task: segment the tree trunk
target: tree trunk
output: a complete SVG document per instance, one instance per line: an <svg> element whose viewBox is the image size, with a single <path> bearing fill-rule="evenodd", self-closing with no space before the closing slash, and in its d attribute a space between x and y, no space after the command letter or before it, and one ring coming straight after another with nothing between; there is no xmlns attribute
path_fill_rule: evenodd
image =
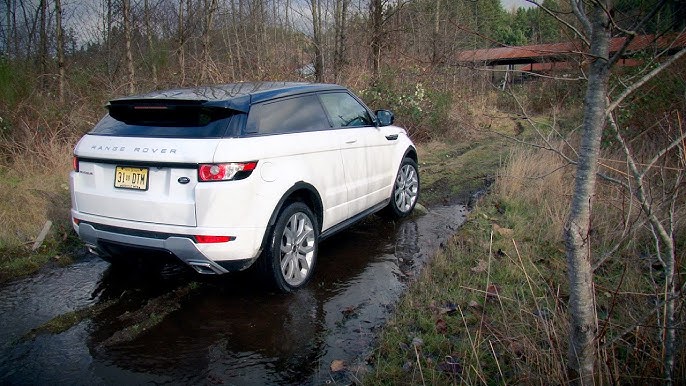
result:
<svg viewBox="0 0 686 386"><path fill-rule="evenodd" d="M379 80L381 55L382 34L383 14L383 4L382 0L371 0L370 5L370 18L372 26L371 50L372 72L372 84L376 84Z"/></svg>
<svg viewBox="0 0 686 386"><path fill-rule="evenodd" d="M6 29L3 33L4 41L4 46L6 51L6 55L11 58L11 44L12 26L11 22L12 18L11 0L2 0L5 8L5 14L3 15L5 19L5 25Z"/></svg>
<svg viewBox="0 0 686 386"><path fill-rule="evenodd" d="M47 82L48 62L48 48L47 25L47 9L48 7L47 0L40 0L40 10L41 14L40 21L40 52L39 56L40 80L41 87L45 90L48 86Z"/></svg>
<svg viewBox="0 0 686 386"><path fill-rule="evenodd" d="M19 34L17 20L17 0L14 0L11 7L12 11L11 15L12 25L13 39L14 52L15 58L19 58L19 52L20 54L19 45L20 45L19 40Z"/></svg>
<svg viewBox="0 0 686 386"><path fill-rule="evenodd" d="M242 59L244 54L241 45L239 30L239 26L242 22L242 12L243 6L241 0L238 1L238 7L236 7L235 0L231 0L232 20L232 24L234 35L233 40L236 45L236 49L233 58L234 58L232 68L235 68L234 75L234 79L243 77Z"/></svg>
<svg viewBox="0 0 686 386"><path fill-rule="evenodd" d="M573 384L588 385L594 384L595 340L597 325L590 251L590 227L591 205L595 191L597 164L599 156L601 137L605 123L605 114L609 75L609 50L610 28L607 15L599 4L591 13L591 64L583 111L584 115L582 130L583 134L575 180L573 196L569 215L565 227L566 250L570 288L569 306L571 318L570 342L568 356L570 379Z"/></svg>
<svg viewBox="0 0 686 386"><path fill-rule="evenodd" d="M209 75L210 60L211 60L209 51L210 41L210 36L212 25L213 16L215 11L217 7L217 0L205 0L206 16L205 24L205 28L203 32L202 43L202 55L203 61L202 65L201 82L205 82Z"/></svg>
<svg viewBox="0 0 686 386"><path fill-rule="evenodd" d="M177 51L176 52L179 69L179 83L182 87L185 83L185 59L184 55L185 51L184 46L185 41L184 16L184 0L179 0L178 19Z"/></svg>
<svg viewBox="0 0 686 386"><path fill-rule="evenodd" d="M148 51L150 56L151 64L151 70L153 84L156 88L158 84L157 63L157 55L156 50L153 44L153 34L151 26L151 19L150 11L149 0L144 0L144 10L145 26L147 39Z"/></svg>
<svg viewBox="0 0 686 386"><path fill-rule="evenodd" d="M314 56L314 65L315 79L318 83L323 81L323 71L324 69L322 47L322 38L321 7L320 0L311 0L311 6L313 25L313 34Z"/></svg>
<svg viewBox="0 0 686 386"><path fill-rule="evenodd" d="M130 0L122 0L124 23L125 47L127 71L127 77L129 88L128 90L129 94L135 94L136 90L135 83L135 72L133 59L131 45L131 17Z"/></svg>
<svg viewBox="0 0 686 386"><path fill-rule="evenodd" d="M107 66L108 76L111 81L113 74L112 45L112 26L113 22L112 9L112 0L107 0L107 15L106 24L104 29L105 33L106 50L107 60Z"/></svg>
<svg viewBox="0 0 686 386"><path fill-rule="evenodd" d="M62 104L64 102L65 86L65 74L64 51L64 32L62 26L62 9L61 0L55 0L56 25L57 47L58 69L58 94L59 100Z"/></svg>
<svg viewBox="0 0 686 386"><path fill-rule="evenodd" d="M440 41L440 0L436 0L435 8L434 23L434 27L432 37L432 56L431 61L433 66L435 66L439 63L439 59L441 55L440 44L439 39Z"/></svg>
<svg viewBox="0 0 686 386"><path fill-rule="evenodd" d="M349 0L337 0L335 4L335 33L334 56L334 76L336 83L340 83L341 79L341 74L347 61L346 54L346 32L347 16Z"/></svg>

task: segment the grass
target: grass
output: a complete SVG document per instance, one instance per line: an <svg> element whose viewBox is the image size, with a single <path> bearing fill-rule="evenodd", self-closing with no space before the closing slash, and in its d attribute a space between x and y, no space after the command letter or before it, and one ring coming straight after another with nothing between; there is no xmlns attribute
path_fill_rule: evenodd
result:
<svg viewBox="0 0 686 386"><path fill-rule="evenodd" d="M513 142L504 136L517 136L521 138L531 138L533 134L530 130L520 130L516 122L516 116L501 113L497 113L496 117L478 122L479 127L475 129L462 129L451 134L454 140L433 141L419 145L420 172L422 187L422 201L427 205L433 205L443 203L461 202L466 204L471 201L475 193L481 191L492 183L498 169L503 163ZM473 112L473 114L483 114L483 112Z"/></svg>
<svg viewBox="0 0 686 386"><path fill-rule="evenodd" d="M69 215L70 201L67 182L69 159L64 155L66 151L59 148L52 165L46 165L35 159L24 158L24 162L18 162L8 167L0 167L0 221L3 225L0 229L0 282L31 274L47 264L52 262L62 265L69 263L68 250L74 243L74 236L70 230ZM32 247L43 226L49 219L53 224L45 241L37 250L33 251Z"/></svg>
<svg viewBox="0 0 686 386"><path fill-rule="evenodd" d="M564 278L564 259L561 251L542 250L531 244L513 241L509 236L520 230L500 226L508 221L499 204L489 197L479 207L445 249L434 258L399 306L394 317L384 330L375 363L375 371L365 382L370 384L531 383L549 382L564 383L559 347L564 346L566 319L558 298L548 296L559 290Z"/></svg>
<svg viewBox="0 0 686 386"><path fill-rule="evenodd" d="M364 382L369 384L565 384L570 382L566 370L567 340L569 328L567 306L569 298L564 245L562 234L573 178L573 168L567 166L552 152L517 146L510 146L499 170L491 194L477 204L466 223L447 245L429 264L411 287L382 333L373 363L374 369ZM662 375L659 313L654 312L654 302L661 293L659 270L651 265L651 259L639 255L650 251L649 243L629 242L595 272L596 306L598 317L597 377L604 383L652 383ZM600 184L597 191L593 235L593 256L600 256L619 235L616 224L622 221L621 203L626 199L611 186ZM682 351L676 366L677 374L684 374L686 360ZM632 240L647 240L647 236L638 229ZM433 156L444 156L439 150Z"/></svg>

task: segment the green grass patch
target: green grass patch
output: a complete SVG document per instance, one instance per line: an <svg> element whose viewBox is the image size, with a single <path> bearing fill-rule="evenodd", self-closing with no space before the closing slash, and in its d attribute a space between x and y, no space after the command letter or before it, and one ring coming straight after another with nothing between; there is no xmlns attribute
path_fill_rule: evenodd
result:
<svg viewBox="0 0 686 386"><path fill-rule="evenodd" d="M489 197L470 216L468 221L445 249L434 258L400 304L394 317L384 330L375 363L375 371L365 382L371 384L385 384L518 383L563 382L565 373L560 360L566 335L551 335L551 327L556 324L556 331L566 328L565 315L555 297L551 297L564 279L564 256L562 252L553 253L547 248L541 249L534 243L512 241L516 231L501 224L510 224L499 203Z"/></svg>

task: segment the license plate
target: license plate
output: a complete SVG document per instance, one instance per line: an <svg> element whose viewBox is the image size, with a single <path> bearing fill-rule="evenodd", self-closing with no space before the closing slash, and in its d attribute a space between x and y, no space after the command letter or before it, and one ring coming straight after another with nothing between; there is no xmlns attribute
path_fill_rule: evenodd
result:
<svg viewBox="0 0 686 386"><path fill-rule="evenodd" d="M115 175L114 186L117 188L140 190L148 190L148 168L128 167L117 166L115 169Z"/></svg>

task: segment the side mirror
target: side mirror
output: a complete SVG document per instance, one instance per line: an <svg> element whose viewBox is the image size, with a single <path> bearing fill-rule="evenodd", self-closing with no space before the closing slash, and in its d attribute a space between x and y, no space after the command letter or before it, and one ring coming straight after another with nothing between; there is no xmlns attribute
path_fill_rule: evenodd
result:
<svg viewBox="0 0 686 386"><path fill-rule="evenodd" d="M378 110L374 112L376 113L377 121L380 127L392 125L394 122L394 115L391 111L387 110Z"/></svg>

